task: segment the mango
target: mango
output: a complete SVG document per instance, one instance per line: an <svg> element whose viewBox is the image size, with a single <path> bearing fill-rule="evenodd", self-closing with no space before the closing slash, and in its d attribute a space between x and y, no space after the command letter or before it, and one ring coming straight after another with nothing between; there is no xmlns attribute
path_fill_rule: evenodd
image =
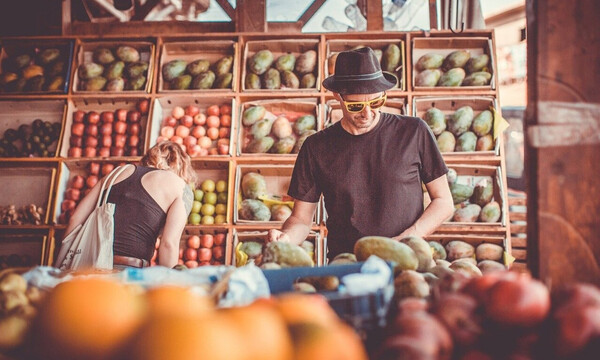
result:
<svg viewBox="0 0 600 360"><path fill-rule="evenodd" d="M44 68L38 65L29 65L22 69L22 77L28 80L36 76L43 76L44 74Z"/></svg>
<svg viewBox="0 0 600 360"><path fill-rule="evenodd" d="M202 73L194 77L191 84L191 88L194 89L208 89L212 88L215 81L216 77L214 72L210 70L207 71Z"/></svg>
<svg viewBox="0 0 600 360"><path fill-rule="evenodd" d="M442 74L439 79L437 86L446 87L456 87L460 86L462 82L465 77L465 71L461 68L453 68Z"/></svg>
<svg viewBox="0 0 600 360"><path fill-rule="evenodd" d="M415 67L418 71L422 71L428 69L435 69L440 68L444 60L444 55L436 53L429 53L420 57L415 65Z"/></svg>
<svg viewBox="0 0 600 360"><path fill-rule="evenodd" d="M30 65L30 64L32 60L31 56L28 54L22 54L12 58L12 64L13 70L18 70Z"/></svg>
<svg viewBox="0 0 600 360"><path fill-rule="evenodd" d="M439 69L426 69L418 74L415 78L415 86L429 87L433 87L437 84L441 77L442 73Z"/></svg>
<svg viewBox="0 0 600 360"><path fill-rule="evenodd" d="M463 241L459 240L454 240L445 245L447 255L447 259L451 261L462 258L473 257L475 250L473 246Z"/></svg>
<svg viewBox="0 0 600 360"><path fill-rule="evenodd" d="M446 250L445 249L440 242L434 241L429 241L428 243L432 250L432 256L433 260L445 260L447 256Z"/></svg>
<svg viewBox="0 0 600 360"><path fill-rule="evenodd" d="M45 89L48 91L59 91L63 90L63 87L65 83L65 79L63 76L57 75L58 76L53 76L47 84L46 83Z"/></svg>
<svg viewBox="0 0 600 360"><path fill-rule="evenodd" d="M395 271L404 270L416 270L419 265L419 261L414 251L407 245L386 237L376 236L367 236L359 239L354 246L354 252L358 261L366 261L370 255L375 255L386 261L394 262L395 266Z"/></svg>
<svg viewBox="0 0 600 360"><path fill-rule="evenodd" d="M465 257L467 258L463 258L457 259L451 262L451 265L457 262L467 262L471 264L476 266L477 264L477 262L475 258L471 257Z"/></svg>
<svg viewBox="0 0 600 360"><path fill-rule="evenodd" d="M41 75L37 75L28 79L25 87L25 91L34 92L39 92L43 90L43 88L45 81L45 77Z"/></svg>
<svg viewBox="0 0 600 360"><path fill-rule="evenodd" d="M381 62L381 67L383 71L391 72L395 72L400 64L400 59L401 55L400 52L400 48L395 44L388 44L383 52Z"/></svg>
<svg viewBox="0 0 600 360"><path fill-rule="evenodd" d="M14 73L10 72L5 72L0 74L0 86L3 86L17 79L18 79L18 75Z"/></svg>
<svg viewBox="0 0 600 360"><path fill-rule="evenodd" d="M248 255L248 258L255 258L261 255L262 255L263 247L263 243L254 241L244 241L240 247L240 251L242 251Z"/></svg>
<svg viewBox="0 0 600 360"><path fill-rule="evenodd" d="M233 63L233 57L231 56L225 56L220 59L215 63L214 68L214 72L217 76L222 75L227 73L231 73L231 71Z"/></svg>
<svg viewBox="0 0 600 360"><path fill-rule="evenodd" d="M329 75L333 75L335 72L335 63L339 54L339 52L334 52L330 54L327 60L327 65L328 73Z"/></svg>
<svg viewBox="0 0 600 360"><path fill-rule="evenodd" d="M453 152L455 148L456 142L456 140L454 136L451 132L447 131L443 131L437 138L437 145L440 152Z"/></svg>
<svg viewBox="0 0 600 360"><path fill-rule="evenodd" d="M489 151L493 150L495 145L494 142L493 136L491 134L487 134L477 139L476 147L475 150L478 151Z"/></svg>
<svg viewBox="0 0 600 360"><path fill-rule="evenodd" d="M184 74L177 77L170 81L169 86L170 90L185 90L189 88L192 82L192 77L190 76L192 75Z"/></svg>
<svg viewBox="0 0 600 360"><path fill-rule="evenodd" d="M250 130L250 134L255 138L253 139L259 139L264 137L268 135L271 131L273 120L272 120L268 118L265 118L260 120L253 124Z"/></svg>
<svg viewBox="0 0 600 360"><path fill-rule="evenodd" d="M442 265L438 264L435 266L429 269L428 272L434 275L440 279L442 279L447 276L454 274L454 270L450 269L450 265L452 265L448 262L444 261L448 265Z"/></svg>
<svg viewBox="0 0 600 360"><path fill-rule="evenodd" d="M162 69L162 73L164 81L170 81L174 79L179 76L183 75L186 72L187 62L184 60L175 59L170 61L163 65Z"/></svg>
<svg viewBox="0 0 600 360"><path fill-rule="evenodd" d="M338 277L333 275L329 275L325 276L313 276L303 277L298 280L312 285L318 291L337 291L340 283Z"/></svg>
<svg viewBox="0 0 600 360"><path fill-rule="evenodd" d="M449 266L452 264L448 261L443 259L437 259L435 260L436 266L441 266L449 268Z"/></svg>
<svg viewBox="0 0 600 360"><path fill-rule="evenodd" d="M305 131L310 130L314 130L316 126L316 121L315 116L311 115L303 115L296 120L293 126L294 130L298 135L302 135Z"/></svg>
<svg viewBox="0 0 600 360"><path fill-rule="evenodd" d="M131 62L138 62L140 59L140 55L137 49L134 48L130 46L120 46L116 49L115 53L117 57L118 58L123 61L128 63Z"/></svg>
<svg viewBox="0 0 600 360"><path fill-rule="evenodd" d="M316 84L316 78L314 74L313 73L309 73L303 75L300 81L300 88L314 88Z"/></svg>
<svg viewBox="0 0 600 360"><path fill-rule="evenodd" d="M148 62L133 62L135 63L131 63L127 64L125 72L129 78L132 78L145 75L149 67L149 66Z"/></svg>
<svg viewBox="0 0 600 360"><path fill-rule="evenodd" d="M125 63L121 61L116 61L112 63L106 68L105 67L104 76L108 80L116 79L122 77L125 66Z"/></svg>
<svg viewBox="0 0 600 360"><path fill-rule="evenodd" d="M476 247L475 252L476 257L477 261L489 260L498 261L502 261L503 257L504 250L502 246L496 244L486 243L482 243Z"/></svg>
<svg viewBox="0 0 600 360"><path fill-rule="evenodd" d="M292 135L293 131L292 126L290 122L287 118L283 116L278 116L274 121L272 125L272 132L277 138L281 139Z"/></svg>
<svg viewBox="0 0 600 360"><path fill-rule="evenodd" d="M463 106L455 111L452 115L448 120L448 130L454 134L455 136L459 136L465 132L471 127L473 120L474 113L472 108L469 106Z"/></svg>
<svg viewBox="0 0 600 360"><path fill-rule="evenodd" d="M279 56L275 62L275 68L279 71L283 73L285 71L293 71L295 66L296 61L296 57L292 54L291 53L287 53L280 56Z"/></svg>
<svg viewBox="0 0 600 360"><path fill-rule="evenodd" d="M317 291L316 287L309 283L305 282L296 282L292 284L292 289L294 292L310 294L311 293L316 293ZM280 269L282 267L278 265Z"/></svg>
<svg viewBox="0 0 600 360"><path fill-rule="evenodd" d="M279 71L273 68L269 68L262 76L262 88L265 89L277 89L281 88L281 75Z"/></svg>
<svg viewBox="0 0 600 360"><path fill-rule="evenodd" d="M477 265L477 266L481 271L484 274L496 271L505 271L506 267L501 263L496 261L490 260L481 260Z"/></svg>
<svg viewBox="0 0 600 360"><path fill-rule="evenodd" d="M488 223L493 223L498 222L501 216L501 208L499 203L495 201L491 201L482 208L479 218L481 222Z"/></svg>
<svg viewBox="0 0 600 360"><path fill-rule="evenodd" d="M268 244L263 251L263 261L276 263L284 267L298 267L302 266L307 267L314 266L314 262L310 257L300 246L285 242L276 241Z"/></svg>
<svg viewBox="0 0 600 360"><path fill-rule="evenodd" d="M491 178L483 180L477 183L473 189L473 194L471 197L471 202L483 207L492 200L493 196L493 183Z"/></svg>
<svg viewBox="0 0 600 360"><path fill-rule="evenodd" d="M242 201L240 209L238 214L240 218L244 220L259 221L269 221L271 217L270 209L265 205L262 201L253 199L246 199Z"/></svg>
<svg viewBox="0 0 600 360"><path fill-rule="evenodd" d="M129 78L126 83L126 89L129 90L141 90L143 89L146 82L146 76L144 75L140 75L138 76Z"/></svg>
<svg viewBox="0 0 600 360"><path fill-rule="evenodd" d="M243 197L246 199L257 199L261 196L267 195L267 188L266 181L264 177L258 173L254 172L247 172L242 178L241 185Z"/></svg>
<svg viewBox="0 0 600 360"><path fill-rule="evenodd" d="M50 76L63 75L65 71L65 62L63 61L56 61L46 68L47 69L46 73Z"/></svg>
<svg viewBox="0 0 600 360"><path fill-rule="evenodd" d="M476 222L482 210L480 206L476 204L470 204L466 206L456 210L453 217L453 221L458 222Z"/></svg>
<svg viewBox="0 0 600 360"><path fill-rule="evenodd" d="M448 71L454 68L460 68L464 67L470 58L471 57L469 52L465 50L456 50L447 55L443 61L442 68L444 71Z"/></svg>
<svg viewBox="0 0 600 360"><path fill-rule="evenodd" d="M246 74L245 83L245 89L259 89L261 88L260 77L256 74L252 73L248 73Z"/></svg>
<svg viewBox="0 0 600 360"><path fill-rule="evenodd" d="M286 70L281 73L281 87L286 88L294 89L298 89L300 86L300 82L296 74L291 71Z"/></svg>
<svg viewBox="0 0 600 360"><path fill-rule="evenodd" d="M449 168L447 175L448 184L450 185L455 184L458 178L458 175L455 169L453 168Z"/></svg>
<svg viewBox="0 0 600 360"><path fill-rule="evenodd" d="M481 55L476 55L470 58L465 65L465 69L469 74L481 71L483 69L486 67L489 61L489 56L486 54L479 54Z"/></svg>
<svg viewBox="0 0 600 360"><path fill-rule="evenodd" d="M123 78L119 77L118 78L114 78L109 80L106 85L105 90L108 91L123 91L125 86L125 82Z"/></svg>
<svg viewBox="0 0 600 360"><path fill-rule="evenodd" d="M115 61L115 57L113 53L110 49L102 47L101 47L94 49L93 56L94 62L95 62L102 65L108 65L113 62Z"/></svg>
<svg viewBox="0 0 600 360"><path fill-rule="evenodd" d="M292 211L287 205L283 204L274 204L276 205L272 205L270 210L271 212L271 221L284 221L291 215Z"/></svg>
<svg viewBox="0 0 600 360"><path fill-rule="evenodd" d="M429 296L430 292L430 287L423 275L413 270L403 270L399 275L395 277L394 282L395 293L394 294L397 299L410 298L410 297L421 298L425 298Z"/></svg>
<svg viewBox="0 0 600 360"><path fill-rule="evenodd" d="M61 53L59 49L53 48L48 48L41 51L40 52L37 56L39 63L44 64L42 65L47 65L53 62L59 58Z"/></svg>
<svg viewBox="0 0 600 360"><path fill-rule="evenodd" d="M493 116L492 112L488 110L485 110L480 113L473 119L472 128L473 132L478 136L482 136L487 135L491 131L493 123Z"/></svg>
<svg viewBox="0 0 600 360"><path fill-rule="evenodd" d="M101 76L97 76L97 77L92 78L84 82L84 90L91 91L98 91L102 90L105 86L107 82L107 79Z"/></svg>
<svg viewBox="0 0 600 360"><path fill-rule="evenodd" d="M424 240L420 237L416 236L409 236L401 239L400 238L400 242L409 246L415 253L417 257L418 261L418 266L417 271L423 272L430 268L433 260L433 252L431 246Z"/></svg>
<svg viewBox="0 0 600 360"><path fill-rule="evenodd" d="M299 152L302 145L306 139L308 137L316 133L316 130L307 130L302 133L302 134L298 139L296 142L292 151L292 153L297 153Z"/></svg>
<svg viewBox="0 0 600 360"><path fill-rule="evenodd" d="M467 131L458 137L456 144L455 151L460 152L468 152L476 150L477 136L471 131Z"/></svg>
<svg viewBox="0 0 600 360"><path fill-rule="evenodd" d="M470 262L466 261L458 261L456 262L451 264L450 269L454 270L455 272L462 273L468 276L469 277L477 277L482 276L482 273L480 269L475 265Z"/></svg>
<svg viewBox="0 0 600 360"><path fill-rule="evenodd" d="M328 265L344 264L355 263L357 262L356 255L352 253L340 253L333 258L331 262L328 263Z"/></svg>
<svg viewBox="0 0 600 360"><path fill-rule="evenodd" d="M273 145L269 151L272 153L279 154L290 154L292 151L296 142L296 138L293 136L289 136L280 139Z"/></svg>
<svg viewBox="0 0 600 360"><path fill-rule="evenodd" d="M465 77L462 81L461 86L484 86L489 84L491 79L491 74L490 74L486 72L477 72L469 75Z"/></svg>
<svg viewBox="0 0 600 360"><path fill-rule="evenodd" d="M269 69L272 64L274 59L272 52L267 49L261 50L251 56L248 62L248 67L249 71L257 75L261 75L265 73Z"/></svg>
<svg viewBox="0 0 600 360"><path fill-rule="evenodd" d="M432 107L426 111L423 118L429 126L435 135L440 135L446 128L446 122L444 113L440 110L434 107Z"/></svg>
<svg viewBox="0 0 600 360"><path fill-rule="evenodd" d="M187 72L189 75L196 76L200 74L209 70L210 68L210 63L208 60L202 59L198 59L193 61L186 65L185 72Z"/></svg>
<svg viewBox="0 0 600 360"><path fill-rule="evenodd" d="M271 148L274 144L275 140L271 137L267 136L266 137L255 139L250 142L245 148L245 152L250 153L267 153Z"/></svg>
<svg viewBox="0 0 600 360"><path fill-rule="evenodd" d="M262 106L258 105L249 107L245 110L242 115L242 122L244 126L250 126L257 122L258 120L263 119L266 114L266 110L267 109Z"/></svg>
<svg viewBox="0 0 600 360"><path fill-rule="evenodd" d="M383 51L380 49L373 49L373 52L376 58L380 63L381 64L383 56Z"/></svg>
<svg viewBox="0 0 600 360"><path fill-rule="evenodd" d="M78 74L80 78L85 80L93 78L102 75L104 69L103 66L95 63L90 62L90 63L81 64L78 68Z"/></svg>
<svg viewBox="0 0 600 360"><path fill-rule="evenodd" d="M450 185L451 194L452 194L453 201L455 205L463 202L467 200L472 196L474 191L474 187L467 185L456 183Z"/></svg>
<svg viewBox="0 0 600 360"><path fill-rule="evenodd" d="M299 56L296 61L295 67L295 71L300 74L312 73L315 69L317 62L317 52L313 50L308 50Z"/></svg>
<svg viewBox="0 0 600 360"><path fill-rule="evenodd" d="M223 73L225 74L218 75L213 84L213 88L218 89L224 89L231 88L231 86L233 78L233 74L231 73Z"/></svg>

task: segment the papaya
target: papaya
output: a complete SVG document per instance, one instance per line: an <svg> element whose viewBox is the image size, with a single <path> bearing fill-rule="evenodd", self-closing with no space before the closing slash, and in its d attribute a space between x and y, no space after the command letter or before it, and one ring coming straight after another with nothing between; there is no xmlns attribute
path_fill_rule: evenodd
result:
<svg viewBox="0 0 600 360"><path fill-rule="evenodd" d="M264 177L258 173L254 172L247 172L242 178L241 185L243 197L246 199L257 199L262 196L267 195L267 188L266 181Z"/></svg>
<svg viewBox="0 0 600 360"><path fill-rule="evenodd" d="M383 71L391 72L395 72L400 63L400 59L401 55L400 52L400 48L395 44L388 44L383 52L381 62L381 67Z"/></svg>
<svg viewBox="0 0 600 360"><path fill-rule="evenodd" d="M296 120L293 126L294 130L298 135L302 135L305 131L310 130L314 130L316 126L316 120L315 116L311 115L303 115Z"/></svg>
<svg viewBox="0 0 600 360"><path fill-rule="evenodd" d="M472 130L476 135L480 137L486 135L491 131L493 123L493 116L492 112L488 110L484 110L477 115L473 120L472 125Z"/></svg>
<svg viewBox="0 0 600 360"><path fill-rule="evenodd" d="M486 243L482 243L476 247L475 253L477 261L489 260L498 261L502 261L503 257L504 250L502 246L496 244Z"/></svg>
<svg viewBox="0 0 600 360"><path fill-rule="evenodd" d="M456 183L450 185L451 194L452 194L453 201L455 205L463 202L467 200L472 196L474 191L474 187L467 185Z"/></svg>
<svg viewBox="0 0 600 360"><path fill-rule="evenodd" d="M269 151L272 153L279 154L290 154L292 151L296 142L296 138L293 136L287 136L289 137L282 138L276 142L274 144Z"/></svg>
<svg viewBox="0 0 600 360"><path fill-rule="evenodd" d="M506 267L501 263L496 261L490 260L481 260L477 265L477 266L481 271L484 274L491 272L498 271L505 271Z"/></svg>
<svg viewBox="0 0 600 360"><path fill-rule="evenodd" d="M208 89L212 88L216 78L214 71L209 70L208 71L201 73L193 78L192 82L190 87L193 89Z"/></svg>
<svg viewBox="0 0 600 360"><path fill-rule="evenodd" d="M138 62L140 59L140 55L137 49L134 48L130 46L120 46L116 49L115 53L117 57L118 58L123 61L128 63L131 62Z"/></svg>
<svg viewBox="0 0 600 360"><path fill-rule="evenodd" d="M498 222L501 216L501 211L500 204L495 201L491 201L482 208L479 218L481 222L490 223Z"/></svg>
<svg viewBox="0 0 600 360"><path fill-rule="evenodd" d="M285 242L276 241L268 244L266 246L263 250L263 261L276 263L283 267L309 267L314 266L314 262L306 252L300 246Z"/></svg>
<svg viewBox="0 0 600 360"><path fill-rule="evenodd" d="M376 236L367 236L359 239L354 246L354 253L358 261L366 261L370 255L375 255L386 261L394 262L395 266L395 271L402 270L416 270L419 265L419 261L414 251L407 245L386 237Z"/></svg>
<svg viewBox="0 0 600 360"><path fill-rule="evenodd" d="M257 122L259 120L263 119L266 114L266 110L267 109L262 106L258 105L249 107L245 110L242 115L242 122L244 126L250 126Z"/></svg>
<svg viewBox="0 0 600 360"><path fill-rule="evenodd" d="M442 64L442 68L445 72L455 68L461 68L465 66L471 57L469 52L465 50L457 50L448 54L445 58Z"/></svg>
<svg viewBox="0 0 600 360"><path fill-rule="evenodd" d="M429 87L433 87L437 84L441 77L442 73L439 69L426 69L418 74L415 79L415 86Z"/></svg>
<svg viewBox="0 0 600 360"><path fill-rule="evenodd" d="M464 69L460 68L453 68L442 74L439 79L437 86L446 87L456 87L460 86L464 79L466 75Z"/></svg>
<svg viewBox="0 0 600 360"><path fill-rule="evenodd" d="M493 183L491 178L487 178L477 183L473 189L473 193L471 197L471 202L483 207L492 200L493 196Z"/></svg>
<svg viewBox="0 0 600 360"><path fill-rule="evenodd" d="M300 82L296 74L291 71L287 70L286 70L281 73L281 86L285 88L296 89L300 88Z"/></svg>
<svg viewBox="0 0 600 360"><path fill-rule="evenodd" d="M300 88L314 88L316 84L316 79L315 75L311 73L303 74L300 80Z"/></svg>
<svg viewBox="0 0 600 360"><path fill-rule="evenodd" d="M312 73L315 69L317 62L317 52L313 50L308 50L300 55L297 59L294 68L297 73L301 74Z"/></svg>
<svg viewBox="0 0 600 360"><path fill-rule="evenodd" d="M444 60L444 55L436 53L429 53L420 57L416 63L415 67L418 71L422 71L428 69L436 69L440 68Z"/></svg>
<svg viewBox="0 0 600 360"><path fill-rule="evenodd" d="M166 81L170 81L184 74L186 70L187 64L185 60L176 59L170 61L163 65L162 71L163 79Z"/></svg>
<svg viewBox="0 0 600 360"><path fill-rule="evenodd" d="M414 251L416 255L418 260L418 264L417 271L423 272L430 268L433 260L433 252L431 246L426 241L421 238L417 236L409 236L401 239L400 238L400 242L407 245Z"/></svg>
<svg viewBox="0 0 600 360"><path fill-rule="evenodd" d="M233 63L233 57L231 56L225 56L218 60L214 65L214 72L217 76L226 74L231 72L232 67Z"/></svg>
<svg viewBox="0 0 600 360"><path fill-rule="evenodd" d="M293 131L292 126L290 122L287 118L283 116L278 116L274 121L272 125L272 133L279 139L287 137L292 135Z"/></svg>
<svg viewBox="0 0 600 360"><path fill-rule="evenodd" d="M440 135L446 128L446 122L444 113L440 110L434 107L428 109L425 114L423 119L429 126L435 135Z"/></svg>
<svg viewBox="0 0 600 360"><path fill-rule="evenodd" d="M244 220L261 221L269 221L271 217L270 209L265 205L262 201L253 199L246 199L242 201L240 209L238 214L240 218Z"/></svg>
<svg viewBox="0 0 600 360"><path fill-rule="evenodd" d="M269 68L262 76L262 88L265 89L277 89L281 88L281 76L280 72L276 69L272 68Z"/></svg>
<svg viewBox="0 0 600 360"><path fill-rule="evenodd" d="M470 204L466 206L456 210L453 217L453 221L458 222L476 222L482 210L480 206L476 204Z"/></svg>
<svg viewBox="0 0 600 360"><path fill-rule="evenodd" d="M479 54L481 55L476 55L470 58L465 65L465 69L469 74L481 71L485 67L486 67L489 61L489 56L486 54Z"/></svg>
<svg viewBox="0 0 600 360"><path fill-rule="evenodd" d="M445 260L447 256L446 250L445 249L440 242L434 241L429 241L428 243L432 250L432 256L433 260Z"/></svg>
<svg viewBox="0 0 600 360"><path fill-rule="evenodd" d="M468 131L458 136L456 144L455 151L460 152L470 152L476 150L477 136L473 132Z"/></svg>
<svg viewBox="0 0 600 360"><path fill-rule="evenodd" d="M462 258L473 257L475 250L473 246L463 241L459 240L454 240L445 245L447 255L447 259L451 261Z"/></svg>
<svg viewBox="0 0 600 360"><path fill-rule="evenodd" d="M248 73L246 74L245 83L245 89L259 89L261 88L260 77L256 74L252 73Z"/></svg>
<svg viewBox="0 0 600 360"><path fill-rule="evenodd" d="M265 118L258 121L251 126L250 133L254 138L254 139L258 139L262 138L270 134L272 128L273 120L268 118Z"/></svg>
<svg viewBox="0 0 600 360"><path fill-rule="evenodd" d="M189 74L189 75L196 76L200 74L209 70L210 68L210 63L208 60L202 59L198 59L193 61L186 65L185 70L185 72Z"/></svg>
<svg viewBox="0 0 600 360"><path fill-rule="evenodd" d="M298 139L296 142L292 151L292 153L297 153L299 152L302 145L306 139L308 137L316 133L316 131L314 130L307 130L302 133L302 134Z"/></svg>
<svg viewBox="0 0 600 360"><path fill-rule="evenodd" d="M296 57L292 54L291 53L287 53L280 56L279 56L275 62L275 68L279 71L283 73L285 71L293 71L295 66L296 61Z"/></svg>
<svg viewBox="0 0 600 360"><path fill-rule="evenodd" d="M248 62L248 70L257 75L261 75L265 73L269 69L272 64L274 59L271 51L267 49L261 50L251 56Z"/></svg>
<svg viewBox="0 0 600 360"><path fill-rule="evenodd" d="M271 148L274 144L275 142L273 138L269 136L266 136L266 137L255 139L250 142L245 148L245 152L250 153L267 153Z"/></svg>
<svg viewBox="0 0 600 360"><path fill-rule="evenodd" d="M437 138L437 145L440 152L453 152L455 148L456 144L456 140L454 135L451 132L447 131L443 131Z"/></svg>
<svg viewBox="0 0 600 360"><path fill-rule="evenodd" d="M494 142L493 137L491 134L487 134L477 139L475 151L488 151L493 150L495 145Z"/></svg>

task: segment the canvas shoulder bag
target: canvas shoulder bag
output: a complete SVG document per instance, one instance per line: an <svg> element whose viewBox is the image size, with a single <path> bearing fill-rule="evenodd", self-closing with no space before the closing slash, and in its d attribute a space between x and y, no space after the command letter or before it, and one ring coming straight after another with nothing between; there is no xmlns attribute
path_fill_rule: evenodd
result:
<svg viewBox="0 0 600 360"><path fill-rule="evenodd" d="M56 261L56 267L62 270L73 270L93 268L111 270L113 266L114 219L115 204L108 203L108 199L110 191L116 179L130 164L115 168L106 178L102 185L95 208L90 214L84 223L79 225L70 233L66 237L63 241L58 255Z"/></svg>

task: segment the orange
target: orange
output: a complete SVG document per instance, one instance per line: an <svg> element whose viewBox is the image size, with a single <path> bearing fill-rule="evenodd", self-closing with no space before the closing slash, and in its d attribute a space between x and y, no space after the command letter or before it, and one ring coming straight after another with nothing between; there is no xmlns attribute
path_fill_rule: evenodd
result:
<svg viewBox="0 0 600 360"><path fill-rule="evenodd" d="M337 315L329 305L326 298L321 295L313 294L308 294L291 293L278 296L276 303L278 309L287 323L290 324L312 322L326 326L330 324L336 323L340 320Z"/></svg>
<svg viewBox="0 0 600 360"><path fill-rule="evenodd" d="M199 317L211 312L214 307L213 303L208 296L198 295L189 288L177 286L162 286L148 290L146 294L146 299L148 303L150 316L153 318L163 316L175 316L191 318Z"/></svg>
<svg viewBox="0 0 600 360"><path fill-rule="evenodd" d="M69 280L60 284L51 291L40 308L37 327L40 353L45 358L65 359L70 358L101 359L111 359L114 353L139 327L144 319L146 307L142 297L131 288L117 282L95 278Z"/></svg>

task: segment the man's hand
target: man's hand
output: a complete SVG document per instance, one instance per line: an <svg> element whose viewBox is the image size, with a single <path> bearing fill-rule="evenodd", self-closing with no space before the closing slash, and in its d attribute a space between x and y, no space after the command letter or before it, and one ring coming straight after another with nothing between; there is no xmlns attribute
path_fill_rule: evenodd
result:
<svg viewBox="0 0 600 360"><path fill-rule="evenodd" d="M275 229L269 229L268 234L266 242L268 243L276 241L286 242L290 242L290 238L289 235L279 230Z"/></svg>

